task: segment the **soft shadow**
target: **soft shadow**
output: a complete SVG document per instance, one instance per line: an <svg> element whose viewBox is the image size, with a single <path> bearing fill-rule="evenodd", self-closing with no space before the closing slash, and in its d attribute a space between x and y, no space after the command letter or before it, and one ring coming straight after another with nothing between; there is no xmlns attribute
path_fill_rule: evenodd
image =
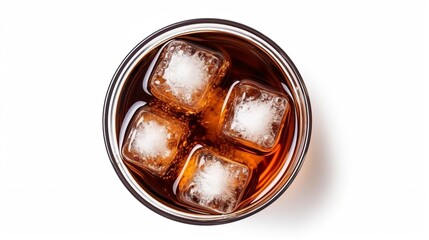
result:
<svg viewBox="0 0 429 240"><path fill-rule="evenodd" d="M332 166L329 142L329 138L326 134L325 120L319 107L313 105L313 124L311 140L309 149L303 165L300 171L292 184L286 192L270 206L266 209L259 213L257 218L267 224L297 226L305 223L316 218L324 210L327 205L327 197L330 193L331 185Z"/></svg>

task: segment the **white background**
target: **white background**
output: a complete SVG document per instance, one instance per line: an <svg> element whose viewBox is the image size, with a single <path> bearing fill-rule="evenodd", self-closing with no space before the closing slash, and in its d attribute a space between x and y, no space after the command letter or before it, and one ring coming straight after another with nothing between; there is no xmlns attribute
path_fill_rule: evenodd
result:
<svg viewBox="0 0 429 240"><path fill-rule="evenodd" d="M374 239L429 239L428 128L429 6L423 1L287 1L264 1L241 3L217 0L210 3L199 1L120 1L113 3L106 1L0 1L0 239L68 239L116 238L130 234L139 239L150 239L157 236L220 239L230 235L237 239ZM181 224L161 217L140 204L123 186L110 164L103 142L101 120L104 97L111 78L124 57L139 41L160 28L178 21L198 17L216 17L237 21L257 29L277 42L295 62L305 81L312 101L314 122L311 146L302 170L289 190L271 206L254 216L232 224L206 227Z"/></svg>

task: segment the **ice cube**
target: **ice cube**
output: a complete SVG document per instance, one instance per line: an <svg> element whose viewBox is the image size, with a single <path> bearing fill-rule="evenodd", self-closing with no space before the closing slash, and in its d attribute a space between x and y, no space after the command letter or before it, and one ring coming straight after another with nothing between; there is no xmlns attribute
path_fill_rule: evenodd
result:
<svg viewBox="0 0 429 240"><path fill-rule="evenodd" d="M183 202L200 209L207 210L211 212L224 213L229 213L235 210L240 201L244 191L249 181L251 175L248 167L242 164L226 158L205 147L198 145L191 153L179 177L177 196Z"/></svg>
<svg viewBox="0 0 429 240"><path fill-rule="evenodd" d="M287 98L279 93L270 90L250 80L245 80L240 82L236 82L231 88L224 103L223 111L225 111L224 116L221 121L221 130L224 135L248 147L262 151L270 151L274 146L278 140L280 132L284 123L286 113L289 108Z"/></svg>
<svg viewBox="0 0 429 240"><path fill-rule="evenodd" d="M172 40L161 49L161 53L159 57L149 82L150 91L154 96L163 101L177 106L193 112L200 110L206 104L205 97L212 86L217 83L220 78L222 78L229 64L223 55L215 51L200 47L192 43L186 41Z"/></svg>
<svg viewBox="0 0 429 240"><path fill-rule="evenodd" d="M177 120L167 116L164 112L145 106L137 111L134 116L129 125L127 134L122 149L122 156L128 161L147 170L156 175L162 176L171 164L178 150L178 146L188 132L187 128Z"/></svg>

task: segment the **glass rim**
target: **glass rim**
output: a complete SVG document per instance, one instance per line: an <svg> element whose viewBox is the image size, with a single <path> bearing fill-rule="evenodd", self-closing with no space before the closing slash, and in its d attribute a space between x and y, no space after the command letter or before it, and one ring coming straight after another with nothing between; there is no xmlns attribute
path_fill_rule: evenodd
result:
<svg viewBox="0 0 429 240"><path fill-rule="evenodd" d="M301 76L292 61L282 49L270 39L258 31L242 24L224 19L201 18L187 20L175 23L165 27L153 33L136 45L124 59L114 74L107 91L104 104L102 121L105 146L112 165L121 181L134 197L151 210L167 218L180 222L199 225L210 225L228 223L248 217L260 211L272 203L283 194L293 181L302 165L310 143L312 124L311 106L306 87ZM188 34L211 31L229 33L252 42L262 48L282 67L283 71L294 86L292 93L298 108L296 111L299 116L297 124L298 128L297 145L292 155L295 155L296 164L291 174L280 188L274 192L272 196L260 204L253 204L230 214L218 215L206 215L179 211L164 204L151 196L136 182L122 162L117 137L116 121L115 116L119 96L128 75L138 62L152 50L170 39Z"/></svg>

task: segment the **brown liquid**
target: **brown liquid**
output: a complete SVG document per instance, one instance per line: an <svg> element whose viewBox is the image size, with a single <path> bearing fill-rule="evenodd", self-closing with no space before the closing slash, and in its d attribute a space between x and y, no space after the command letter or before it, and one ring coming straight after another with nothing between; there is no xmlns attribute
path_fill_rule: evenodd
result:
<svg viewBox="0 0 429 240"><path fill-rule="evenodd" d="M180 145L178 153L172 165L163 177L157 177L141 168L124 161L135 179L147 192L160 201L174 208L191 211L200 211L180 202L174 193L173 185L177 178L189 152L196 143L207 145L215 149L225 156L230 156L237 159L246 159L245 163L252 172L252 176L237 209L245 207L258 197L267 186L271 184L282 167L286 162L292 143L296 137L295 122L295 112L293 100L284 87L289 86L286 77L279 69L275 62L260 49L242 39L222 33L211 32L183 36L177 39L187 40L205 47L225 52L229 55L230 69L210 96L212 97L206 110L197 114L190 114L176 109L156 99L145 92L142 86L142 81L151 62L157 53L159 49L155 49L138 63L125 82L124 89L119 98L117 113L117 129L121 129L126 114L134 103L141 101L146 102L149 106L169 112L171 116L188 124L190 133L185 142ZM270 152L261 152L243 147L226 140L218 135L216 131L217 122L221 114L221 108L227 92L233 82L244 79L250 79L259 83L267 88L283 94L289 101L290 110L286 112L286 118L278 142Z"/></svg>

